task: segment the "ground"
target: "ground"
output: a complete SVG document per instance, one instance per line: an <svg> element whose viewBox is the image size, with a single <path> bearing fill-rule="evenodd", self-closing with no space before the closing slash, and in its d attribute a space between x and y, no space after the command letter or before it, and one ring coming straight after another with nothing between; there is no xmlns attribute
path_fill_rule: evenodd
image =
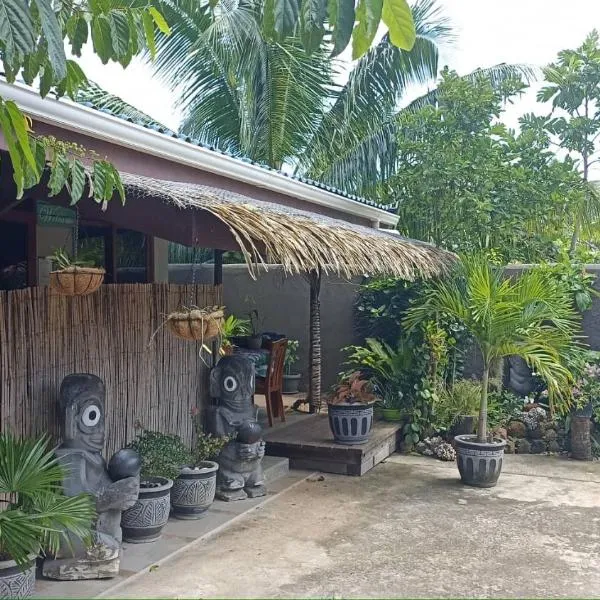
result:
<svg viewBox="0 0 600 600"><path fill-rule="evenodd" d="M458 483L456 466L431 459L394 455L361 478L331 475L311 476L245 517L214 538L198 543L154 570L137 576L114 592L114 597L312 597L327 598L358 597L600 597L600 463L580 463L544 456L507 456L498 487L488 490L471 489Z"/></svg>

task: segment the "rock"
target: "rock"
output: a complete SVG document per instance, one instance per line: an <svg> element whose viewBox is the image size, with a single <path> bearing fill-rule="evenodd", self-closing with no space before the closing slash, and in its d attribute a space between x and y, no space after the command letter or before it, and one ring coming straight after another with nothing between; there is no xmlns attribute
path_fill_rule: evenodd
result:
<svg viewBox="0 0 600 600"><path fill-rule="evenodd" d="M540 428L541 423L546 420L546 411L542 408L538 406L529 410L528 412L524 414L523 420L528 430L532 431Z"/></svg>
<svg viewBox="0 0 600 600"><path fill-rule="evenodd" d="M559 443L555 440L552 440L548 442L547 447L547 451L553 453L559 453L563 450L562 449Z"/></svg>
<svg viewBox="0 0 600 600"><path fill-rule="evenodd" d="M525 425L522 421L516 420L512 420L508 423L507 430L508 437L520 439L521 438L525 438L527 433L527 429Z"/></svg>
<svg viewBox="0 0 600 600"><path fill-rule="evenodd" d="M453 447L447 443L443 442L437 446L434 451L436 457L443 461L452 461L456 460L456 453Z"/></svg>
<svg viewBox="0 0 600 600"><path fill-rule="evenodd" d="M558 435L555 429L546 429L546 430L543 435L543 439L547 441L547 442L556 440L558 436Z"/></svg>
<svg viewBox="0 0 600 600"><path fill-rule="evenodd" d="M542 439L542 438L544 434L543 430L539 426L532 429L528 430L528 437L533 440L537 440Z"/></svg>
<svg viewBox="0 0 600 600"><path fill-rule="evenodd" d="M546 444L543 440L539 439L536 439L531 442L530 448L530 452L533 454L538 454L542 453L546 451Z"/></svg>
<svg viewBox="0 0 600 600"><path fill-rule="evenodd" d="M518 454L526 454L530 453L531 447L531 446L530 442L526 439L522 438L517 440L515 448L515 452Z"/></svg>
<svg viewBox="0 0 600 600"><path fill-rule="evenodd" d="M492 431L492 435L495 437L500 438L505 440L508 438L508 434L506 429L502 427L497 427Z"/></svg>
<svg viewBox="0 0 600 600"><path fill-rule="evenodd" d="M504 452L507 454L514 454L515 452L515 440L510 438L507 441Z"/></svg>
<svg viewBox="0 0 600 600"><path fill-rule="evenodd" d="M416 444L415 449L415 451L420 454L424 454L425 450L428 448L426 444L422 441L420 441Z"/></svg>

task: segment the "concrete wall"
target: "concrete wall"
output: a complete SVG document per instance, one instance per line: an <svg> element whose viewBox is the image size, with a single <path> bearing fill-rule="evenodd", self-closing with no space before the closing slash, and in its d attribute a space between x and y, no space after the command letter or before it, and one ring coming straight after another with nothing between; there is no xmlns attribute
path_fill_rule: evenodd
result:
<svg viewBox="0 0 600 600"><path fill-rule="evenodd" d="M228 312L244 318L253 307L253 300L260 316L260 330L285 334L289 339L298 339L300 359L296 369L303 374L302 389L306 391L308 368L309 329L309 285L302 276L285 277L281 265L272 265L255 281L251 280L245 265L223 265L223 296ZM334 383L340 370L343 359L340 349L356 341L353 328L353 306L360 278L350 282L334 277L328 277L323 280L321 294L323 388L325 389ZM192 280L190 265L169 265L169 283L184 283ZM213 275L212 265L196 265L195 270L195 283L211 283Z"/></svg>

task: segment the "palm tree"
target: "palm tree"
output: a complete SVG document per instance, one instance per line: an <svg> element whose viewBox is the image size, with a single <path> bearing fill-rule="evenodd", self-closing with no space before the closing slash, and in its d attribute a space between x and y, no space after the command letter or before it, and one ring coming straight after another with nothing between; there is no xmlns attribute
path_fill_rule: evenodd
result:
<svg viewBox="0 0 600 600"><path fill-rule="evenodd" d="M514 280L506 277L502 269L491 265L482 255L462 259L454 276L433 282L422 300L407 312L406 325L411 328L434 315L447 315L463 323L479 347L483 363L483 371L477 437L477 443L487 442L487 405L490 371L503 357L520 356L547 384L551 401L566 400L572 379L566 360L580 349L575 340L579 327L579 319L567 292L540 269L530 269Z"/></svg>

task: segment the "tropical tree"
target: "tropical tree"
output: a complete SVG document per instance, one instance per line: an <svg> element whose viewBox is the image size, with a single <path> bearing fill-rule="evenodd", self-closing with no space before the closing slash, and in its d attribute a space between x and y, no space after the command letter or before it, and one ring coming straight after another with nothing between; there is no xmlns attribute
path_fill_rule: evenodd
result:
<svg viewBox="0 0 600 600"><path fill-rule="evenodd" d="M435 315L450 317L464 324L481 352L483 372L477 435L477 442L487 442L487 397L491 370L503 357L520 356L547 384L553 409L558 401L567 406L572 375L567 365L579 348L575 340L579 330L579 318L569 294L557 280L550 277L542 270L534 268L526 271L514 280L506 277L502 269L494 266L481 254L462 258L453 276L433 282L420 302L408 311L405 321L407 327L412 328Z"/></svg>
<svg viewBox="0 0 600 600"><path fill-rule="evenodd" d="M597 30L593 30L587 37L582 45L574 50L564 50L559 53L557 61L544 68L544 74L547 84L538 92L538 100L542 102L552 102L553 112L545 121L544 125L549 132L558 139L559 146L578 159L584 184L580 198L573 211L573 229L570 246L570 255L574 254L583 229L595 233L600 219L600 195L595 187L588 185L590 168L595 163L600 161L597 143L600 133L600 37Z"/></svg>

